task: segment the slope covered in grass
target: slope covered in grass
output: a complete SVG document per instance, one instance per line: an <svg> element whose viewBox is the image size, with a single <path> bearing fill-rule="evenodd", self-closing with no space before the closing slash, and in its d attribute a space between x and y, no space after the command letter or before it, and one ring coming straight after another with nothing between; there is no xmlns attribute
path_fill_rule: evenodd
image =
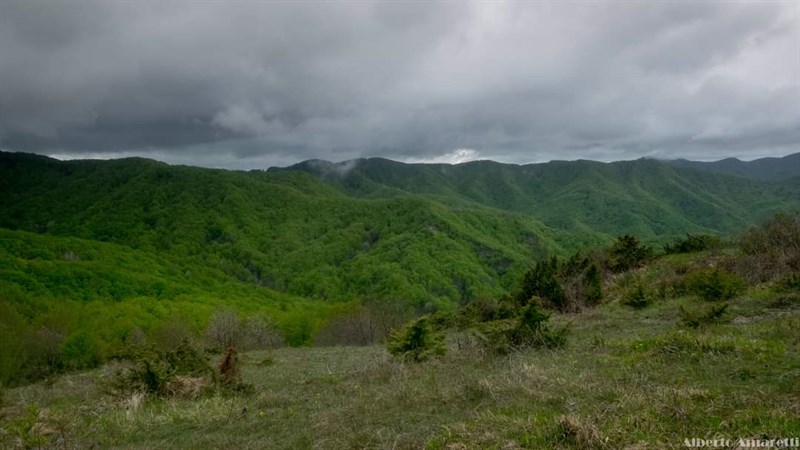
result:
<svg viewBox="0 0 800 450"><path fill-rule="evenodd" d="M800 427L800 399L796 387L800 380L800 304L797 296L778 283L756 283L729 301L729 308L721 320L698 327L687 326L682 311L704 309L710 304L693 294L658 296L657 282L669 283L693 270L723 261L725 252L667 256L640 269L610 279L606 286L608 296L604 305L578 314L554 315L553 322L572 325L566 347L556 350L530 349L503 356L487 353L458 335L449 336L448 355L416 363L390 357L382 347L291 348L241 354L242 381L252 385L250 392L234 393L213 389L198 397L162 397L139 393L116 394L107 388L115 367L62 377L50 383L5 390L0 440L5 445L146 448L236 447L245 448L565 448L588 449L645 448L684 448L684 439L741 438L772 439L793 438ZM645 308L637 309L622 304L627 291L643 280L657 300Z"/></svg>

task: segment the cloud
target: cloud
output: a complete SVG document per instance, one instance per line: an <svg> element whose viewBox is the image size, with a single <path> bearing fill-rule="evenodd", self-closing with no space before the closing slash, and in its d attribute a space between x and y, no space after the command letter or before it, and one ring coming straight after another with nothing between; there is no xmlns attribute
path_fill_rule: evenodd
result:
<svg viewBox="0 0 800 450"><path fill-rule="evenodd" d="M375 155L410 161L461 161L453 149L474 149L476 157L521 163L554 159L624 159L648 156L711 159L733 156L747 158L800 152L800 5L792 3L697 2L507 2L442 3L126 2L35 2L8 0L0 3L0 148L68 156L136 154L168 161L217 167L251 168L315 158L337 161Z"/></svg>
<svg viewBox="0 0 800 450"><path fill-rule="evenodd" d="M478 160L479 158L479 153L473 149L458 149L441 155L421 158L409 158L404 161L410 163L447 164L458 164L466 162Z"/></svg>

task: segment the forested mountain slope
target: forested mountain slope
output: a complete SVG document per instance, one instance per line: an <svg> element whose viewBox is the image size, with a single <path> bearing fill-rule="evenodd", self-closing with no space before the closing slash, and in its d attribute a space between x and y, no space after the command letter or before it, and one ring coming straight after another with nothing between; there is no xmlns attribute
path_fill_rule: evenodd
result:
<svg viewBox="0 0 800 450"><path fill-rule="evenodd" d="M337 164L311 160L286 169L242 172L175 166L138 158L107 161L59 161L36 155L0 153L0 226L14 230L108 242L213 269L231 279L303 297L331 300L362 298L401 298L418 305L494 295L507 289L530 261L546 254L564 254L586 246L610 241L613 237L628 232L652 241L663 241L685 233L725 233L738 230L780 209L796 209L800 205L799 182L765 183L674 167L657 161L641 160L607 164L587 161L557 162L521 166L482 161L456 165L405 164L381 159L359 160Z"/></svg>
<svg viewBox="0 0 800 450"><path fill-rule="evenodd" d="M729 158L718 161L708 162L691 161L684 159L666 161L675 167L688 168L737 176L756 180L769 181L783 181L800 176L800 152L779 158L771 157L758 159L751 161L744 161L734 158Z"/></svg>
<svg viewBox="0 0 800 450"><path fill-rule="evenodd" d="M591 232L613 236L630 232L651 239L662 239L685 233L725 233L739 229L781 209L796 209L800 203L800 179L787 180L781 183L768 183L690 169L684 169L654 160L623 161L609 164L589 161L554 162L519 166L485 161L479 161L456 165L430 164L405 164L382 159L367 159L335 164L319 161L308 161L289 168L310 173L320 179L336 186L349 195L377 198L419 194L444 202L468 201L495 208L535 217L551 227L576 233Z"/></svg>

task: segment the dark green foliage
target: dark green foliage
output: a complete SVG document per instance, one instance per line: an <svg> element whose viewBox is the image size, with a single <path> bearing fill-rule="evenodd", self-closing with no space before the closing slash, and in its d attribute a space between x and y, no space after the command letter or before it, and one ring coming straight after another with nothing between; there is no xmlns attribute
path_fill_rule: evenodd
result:
<svg viewBox="0 0 800 450"><path fill-rule="evenodd" d="M209 386L218 379L205 357L187 341L183 341L175 350L165 351L152 348L134 357L133 362L133 367L121 370L109 383L107 389L112 393L118 395L125 395L131 392L146 392L150 394L164 396L174 395L176 390L175 384L182 380L194 378L201 381L200 386Z"/></svg>
<svg viewBox="0 0 800 450"><path fill-rule="evenodd" d="M641 284L637 284L635 288L624 297L622 303L633 308L640 309L644 308L650 305L652 301L650 297L645 290Z"/></svg>
<svg viewBox="0 0 800 450"><path fill-rule="evenodd" d="M614 272L618 273L627 271L634 268L639 267L649 259L652 255L652 250L647 246L641 243L638 237L630 235L624 235L617 238L617 239L609 251L609 269Z"/></svg>
<svg viewBox="0 0 800 450"><path fill-rule="evenodd" d="M485 299L473 301L459 308L455 315L455 324L460 328L465 329L480 323L510 319L517 317L519 313L520 306L510 298L505 297L496 301L486 300Z"/></svg>
<svg viewBox="0 0 800 450"><path fill-rule="evenodd" d="M776 287L778 291L785 292L800 292L800 273L795 273L787 275L778 282Z"/></svg>
<svg viewBox="0 0 800 450"><path fill-rule="evenodd" d="M599 303L603 296L602 287L602 281L599 270L595 264L591 264L584 275L584 284L586 288L586 297L590 305Z"/></svg>
<svg viewBox="0 0 800 450"><path fill-rule="evenodd" d="M387 348L392 355L399 356L417 362L427 359L432 356L444 354L445 350L441 333L437 332L430 326L428 317L422 317L407 325L405 328L397 331L391 335L387 343Z"/></svg>
<svg viewBox="0 0 800 450"><path fill-rule="evenodd" d="M555 348L563 346L566 342L567 327L557 330L551 330L546 323L551 317L542 310L542 300L533 296L523 308L509 301L500 301L496 303L484 302L474 302L461 308L456 314L458 324L460 328L465 329L478 340L482 347L495 354L506 354L513 350L519 350L525 348Z"/></svg>
<svg viewBox="0 0 800 450"><path fill-rule="evenodd" d="M707 235L695 235L687 234L685 238L680 238L676 240L671 244L667 244L663 247L666 254L685 253L692 253L716 249L720 248L722 246L722 242L719 237Z"/></svg>
<svg viewBox="0 0 800 450"><path fill-rule="evenodd" d="M739 294L745 288L745 283L743 279L723 269L716 268L712 270L699 270L687 275L687 284L690 291L706 301L715 301L728 300Z"/></svg>
<svg viewBox="0 0 800 450"><path fill-rule="evenodd" d="M725 302L720 304L712 305L703 310L693 312L688 310L683 307L679 308L679 314L682 324L691 328L696 328L707 325L720 322L729 305Z"/></svg>
<svg viewBox="0 0 800 450"><path fill-rule="evenodd" d="M512 332L509 340L512 347L519 348L531 347L536 348L542 347L547 348L556 348L565 346L567 327L554 331L548 327L547 322L550 318L549 315L541 311L541 306L538 300L534 298L527 306L519 319L518 325Z"/></svg>
<svg viewBox="0 0 800 450"><path fill-rule="evenodd" d="M67 337L61 347L61 356L64 367L68 369L84 369L96 367L101 361L102 355L96 338L87 331L80 331Z"/></svg>
<svg viewBox="0 0 800 450"><path fill-rule="evenodd" d="M551 257L550 259L537 262L534 268L525 273L523 278L522 285L517 295L517 302L523 306L527 305L531 298L536 297L540 298L557 309L563 309L566 305L567 301L564 290L557 277L559 273L559 260L555 257Z"/></svg>

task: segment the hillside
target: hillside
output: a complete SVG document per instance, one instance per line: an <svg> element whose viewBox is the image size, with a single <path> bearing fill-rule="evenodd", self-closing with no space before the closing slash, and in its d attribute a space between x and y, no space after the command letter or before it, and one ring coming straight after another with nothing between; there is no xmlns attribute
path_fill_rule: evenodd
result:
<svg viewBox="0 0 800 450"><path fill-rule="evenodd" d="M549 254L564 256L580 248L610 242L613 237L630 232L650 242L664 242L687 233L727 234L741 229L777 211L800 208L800 182L766 183L678 168L655 161L641 160L606 164L587 161L557 162L520 166L483 161L457 165L403 164L378 158L337 164L311 160L288 169L242 172L174 166L138 158L107 161L59 161L35 155L0 153L0 227L48 236L72 237L111 243L204 268L228 280L301 297L331 301L376 298L401 298L419 308L496 295L508 290L531 261Z"/></svg>
<svg viewBox="0 0 800 450"><path fill-rule="evenodd" d="M142 362L119 362L89 371L58 376L42 382L0 391L0 447L71 448L326 448L433 449L472 448L546 449L686 448L685 439L751 439L758 443L793 438L800 427L798 383L800 378L800 299L797 272L774 283L750 285L725 301L704 300L694 292L676 288L711 265L724 266L727 252L669 255L603 283L608 296L602 305L579 314L553 315L553 323L570 326L566 345L555 349L529 348L498 355L482 344L485 335L464 330L447 335L447 354L420 362L390 356L382 346L287 348L243 352L238 359L240 389L211 384L199 375L178 377L162 391L149 392L127 378ZM625 301L641 282L646 282L647 306L632 307ZM205 355L210 367L221 367L222 355ZM792 256L798 261L796 233ZM723 306L720 317L707 315Z"/></svg>
<svg viewBox="0 0 800 450"><path fill-rule="evenodd" d="M94 336L109 353L138 329L150 334L172 321L195 333L203 329L215 312L226 306L268 318L290 344L308 344L337 312L365 303L395 305L404 311L398 316L445 310L478 299L495 298L516 288L526 268L549 255L564 257L611 243L615 236L630 232L655 245L689 233L723 235L738 231L780 209L796 210L800 204L798 179L768 184L643 160L608 164L583 161L516 166L482 161L453 166L409 164L374 159L335 164L311 160L288 169L242 172L169 165L140 158L105 161L60 161L29 154L0 153L0 299L8 321L0 331L7 332L21 326L52 328L50 321L70 309L70 323L58 325L60 340L97 330L98 320L116 323L119 328ZM109 318L127 316L122 322Z"/></svg>
<svg viewBox="0 0 800 450"><path fill-rule="evenodd" d="M477 295L491 295L509 287L506 272L518 273L533 256L561 251L555 233L531 217L496 211L474 204L455 208L421 197L374 199L351 198L301 172L272 173L219 171L186 167L172 167L146 160L59 162L40 158L5 154L3 163L0 208L0 226L55 236L71 236L114 243L211 267L236 280L306 297L333 300L372 296L403 296L421 305L432 300L457 298L453 280L460 277L474 286Z"/></svg>
<svg viewBox="0 0 800 450"><path fill-rule="evenodd" d="M684 159L665 161L676 167L689 168L710 172L725 174L762 181L783 181L800 176L800 153L797 153L778 158L771 157L758 159L751 161L744 161L734 158L729 158L713 162L707 162L691 161Z"/></svg>
<svg viewBox="0 0 800 450"><path fill-rule="evenodd" d="M482 161L453 165L404 164L382 159L366 159L337 164L318 161L304 162L288 169L307 172L352 196L372 198L389 198L407 195L421 195L446 203L469 202L537 218L550 227L579 235L583 233L600 233L610 237L630 233L662 242L685 233L730 233L782 209L797 209L800 205L800 180L796 179L774 184L689 169L677 168L665 163L651 160L626 161L606 164L592 161L554 162L521 166Z"/></svg>

